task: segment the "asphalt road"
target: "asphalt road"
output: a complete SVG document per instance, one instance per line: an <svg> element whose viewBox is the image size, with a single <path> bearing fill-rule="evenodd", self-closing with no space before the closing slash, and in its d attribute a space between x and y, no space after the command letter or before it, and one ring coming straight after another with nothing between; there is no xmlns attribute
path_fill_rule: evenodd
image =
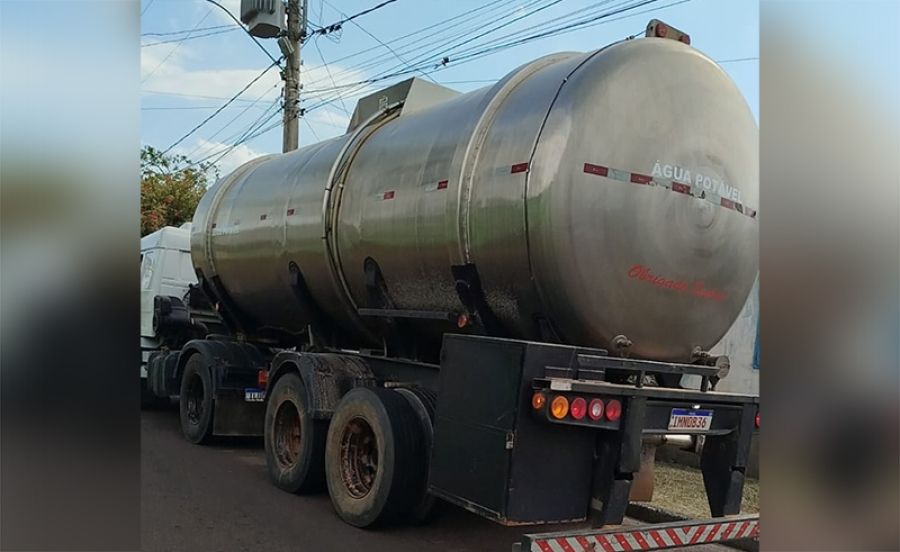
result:
<svg viewBox="0 0 900 552"><path fill-rule="evenodd" d="M502 527L459 508L450 507L444 516L428 526L390 528L372 531L357 529L342 522L334 512L327 494L315 496L295 496L279 490L268 482L261 440L219 440L211 446L193 446L181 437L177 409L143 412L141 422L142 452L142 550L149 552L175 551L196 552L265 551L269 552L344 551L390 552L449 551L457 552L486 551L508 552L524 533L557 529L561 527L521 528ZM735 552L724 546L706 545L691 550L707 552Z"/></svg>

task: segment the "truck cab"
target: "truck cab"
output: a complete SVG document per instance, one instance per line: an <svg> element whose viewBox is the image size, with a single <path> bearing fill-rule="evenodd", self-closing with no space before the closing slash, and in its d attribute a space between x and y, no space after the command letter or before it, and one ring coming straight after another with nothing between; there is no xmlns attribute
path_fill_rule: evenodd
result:
<svg viewBox="0 0 900 552"><path fill-rule="evenodd" d="M154 312L154 299L158 296L184 297L192 284L196 284L197 280L191 261L190 244L191 223L186 223L178 227L166 227L141 238L141 350L142 354L141 365L142 391L146 387L147 373L147 363L149 355L160 348L160 340L154 328L153 320Z"/></svg>

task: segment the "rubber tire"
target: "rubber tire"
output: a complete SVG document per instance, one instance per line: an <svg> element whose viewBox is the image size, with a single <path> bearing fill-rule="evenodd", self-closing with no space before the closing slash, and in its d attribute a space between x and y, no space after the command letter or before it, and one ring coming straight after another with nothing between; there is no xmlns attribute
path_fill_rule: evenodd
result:
<svg viewBox="0 0 900 552"><path fill-rule="evenodd" d="M275 486L285 491L300 494L323 490L325 486L325 446L328 428L328 420L315 420L310 417L310 407L306 388L297 373L289 373L277 379L267 399L264 430L264 441L267 467L270 479ZM300 421L301 449L300 458L291 466L284 469L275 452L275 422L279 407L286 401L292 402L299 413Z"/></svg>
<svg viewBox="0 0 900 552"><path fill-rule="evenodd" d="M200 445L208 443L212 439L214 411L214 402L212 396L211 372L201 354L194 354L188 360L185 366L180 387L179 408L182 433L189 442ZM188 383L193 376L198 374L203 387L203 400L201 404L201 415L198 423L192 423L188 417L187 396Z"/></svg>
<svg viewBox="0 0 900 552"><path fill-rule="evenodd" d="M407 521L415 525L422 525L434 521L445 512L447 503L427 492L427 481L430 468L430 458L433 439L433 429L436 407L436 393L430 390L422 388L401 388L396 391L408 399L418 414L424 441L424 449L420 461L425 465L425 472L420 483L415 504L409 513Z"/></svg>
<svg viewBox="0 0 900 552"><path fill-rule="evenodd" d="M326 478L332 503L339 516L347 523L362 529L398 523L406 520L415 506L425 473L425 464L421 460L425 452L424 441L417 414L407 399L393 391L377 388L356 388L347 393L339 404L331 421L326 444ZM378 469L370 491L363 498L355 498L348 492L341 475L341 441L344 430L350 419L361 417L371 426L376 439L378 455Z"/></svg>

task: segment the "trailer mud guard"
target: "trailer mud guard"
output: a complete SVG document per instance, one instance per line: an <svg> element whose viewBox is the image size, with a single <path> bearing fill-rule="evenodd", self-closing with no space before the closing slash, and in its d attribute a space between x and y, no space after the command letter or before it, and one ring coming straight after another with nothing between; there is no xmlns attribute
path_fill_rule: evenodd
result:
<svg viewBox="0 0 900 552"><path fill-rule="evenodd" d="M363 359L359 357L349 355L287 352L281 352L276 355L272 362L268 380L268 387L272 388L280 377L287 373L294 372L298 373L307 391L311 410L310 414L313 419L329 420L344 394L356 387L373 387L376 383L375 377Z"/></svg>

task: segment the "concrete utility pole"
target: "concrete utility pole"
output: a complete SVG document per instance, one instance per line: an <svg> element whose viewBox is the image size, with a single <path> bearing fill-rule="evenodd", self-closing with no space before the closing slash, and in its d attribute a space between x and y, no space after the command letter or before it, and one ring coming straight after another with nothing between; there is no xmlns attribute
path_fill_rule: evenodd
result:
<svg viewBox="0 0 900 552"><path fill-rule="evenodd" d="M280 39L279 44L286 58L285 69L281 72L284 83L283 144L283 153L298 149L299 140L300 91L301 49L301 41L305 31L303 22L305 19L306 0L302 0L303 5L301 9L301 0L287 0L287 35L281 39L286 39L284 44Z"/></svg>

